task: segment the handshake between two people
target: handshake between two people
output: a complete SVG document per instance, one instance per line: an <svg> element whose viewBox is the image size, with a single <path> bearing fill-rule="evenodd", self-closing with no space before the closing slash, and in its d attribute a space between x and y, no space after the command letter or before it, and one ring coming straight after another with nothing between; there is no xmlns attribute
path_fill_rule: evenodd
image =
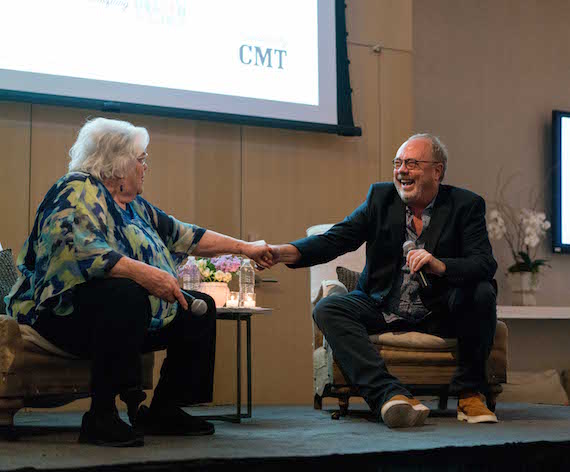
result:
<svg viewBox="0 0 570 472"><path fill-rule="evenodd" d="M291 244L271 245L262 240L246 244L251 245L249 249L250 254L244 253L256 263L256 269L261 270L268 269L279 263L294 264L300 260L301 254L297 248ZM440 276L444 274L446 270L446 265L440 260L424 249L414 249L405 252L406 265L412 274L424 272Z"/></svg>
<svg viewBox="0 0 570 472"><path fill-rule="evenodd" d="M257 270L269 269L279 263L296 263L300 258L300 253L294 245L290 244L272 245L267 243L263 240L247 243L244 248L243 253L255 262Z"/></svg>

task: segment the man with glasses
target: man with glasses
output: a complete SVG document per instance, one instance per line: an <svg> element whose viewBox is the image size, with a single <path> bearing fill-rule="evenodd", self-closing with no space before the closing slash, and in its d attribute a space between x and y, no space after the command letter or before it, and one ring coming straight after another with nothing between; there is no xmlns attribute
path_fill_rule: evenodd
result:
<svg viewBox="0 0 570 472"><path fill-rule="evenodd" d="M416 134L402 144L394 160L393 182L377 183L370 187L366 200L347 217L323 234L300 239L289 244L271 246L274 263L283 262L292 268L305 267L329 261L366 243L366 264L355 291L343 296L326 297L315 306L313 318L332 348L336 361L351 384L356 385L373 411L391 428L421 426L429 414L429 409L413 397L400 381L388 372L384 362L369 339L370 334L391 331L416 331L458 339L458 367L450 387L451 392L458 394L458 419L470 423L497 422L497 418L483 403L486 388L486 362L491 350L496 326L496 290L492 282L497 266L493 256L486 229L484 200L472 192L442 183L447 166L447 150L437 137L427 134Z"/></svg>

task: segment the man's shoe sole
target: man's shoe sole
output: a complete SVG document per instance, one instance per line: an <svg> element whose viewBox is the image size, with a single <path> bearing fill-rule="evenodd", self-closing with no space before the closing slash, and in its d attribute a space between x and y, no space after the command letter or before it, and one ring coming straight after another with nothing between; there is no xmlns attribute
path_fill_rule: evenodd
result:
<svg viewBox="0 0 570 472"><path fill-rule="evenodd" d="M498 423L498 418L494 415L489 415L469 416L462 412L458 412L457 417L458 420L473 424L480 423Z"/></svg>
<svg viewBox="0 0 570 472"><path fill-rule="evenodd" d="M430 411L424 404L413 405L403 400L388 401L381 409L381 416L385 424L391 428L401 428L422 426L430 413Z"/></svg>

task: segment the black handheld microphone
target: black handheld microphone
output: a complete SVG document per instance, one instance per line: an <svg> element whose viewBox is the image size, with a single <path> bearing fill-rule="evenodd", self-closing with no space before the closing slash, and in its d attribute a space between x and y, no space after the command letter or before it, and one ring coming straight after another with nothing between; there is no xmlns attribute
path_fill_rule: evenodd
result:
<svg viewBox="0 0 570 472"><path fill-rule="evenodd" d="M207 310L207 305L204 300L198 299L191 295L187 291L181 290L183 294L187 299L189 303L189 310L192 314L197 316L201 316L205 314Z"/></svg>
<svg viewBox="0 0 570 472"><path fill-rule="evenodd" d="M403 245L403 251L404 259L406 259L408 254L411 250L418 248L417 247L415 242L411 240L407 240ZM422 268L420 270L416 272L418 275L418 279L420 284L422 288L428 288L429 284L428 280Z"/></svg>

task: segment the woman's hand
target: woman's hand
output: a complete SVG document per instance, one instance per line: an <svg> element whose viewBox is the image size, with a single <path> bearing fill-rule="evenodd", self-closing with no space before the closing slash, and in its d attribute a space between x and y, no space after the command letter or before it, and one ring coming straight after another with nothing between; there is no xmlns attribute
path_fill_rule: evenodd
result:
<svg viewBox="0 0 570 472"><path fill-rule="evenodd" d="M270 246L263 240L260 240L252 242L244 242L242 252L242 253L257 263L258 268L267 269L271 268L274 265L272 251L271 253Z"/></svg>
<svg viewBox="0 0 570 472"><path fill-rule="evenodd" d="M171 303L178 301L186 311L188 308L188 304L179 286L177 279L167 272L152 266L147 265L147 267L141 275L141 278L137 282L149 291L150 294L167 301Z"/></svg>
<svg viewBox="0 0 570 472"><path fill-rule="evenodd" d="M178 301L182 307L186 310L188 309L188 304L180 289L177 279L167 272L139 261L123 256L115 265L110 272L111 277L120 277L132 279L147 290L150 294L171 303Z"/></svg>

